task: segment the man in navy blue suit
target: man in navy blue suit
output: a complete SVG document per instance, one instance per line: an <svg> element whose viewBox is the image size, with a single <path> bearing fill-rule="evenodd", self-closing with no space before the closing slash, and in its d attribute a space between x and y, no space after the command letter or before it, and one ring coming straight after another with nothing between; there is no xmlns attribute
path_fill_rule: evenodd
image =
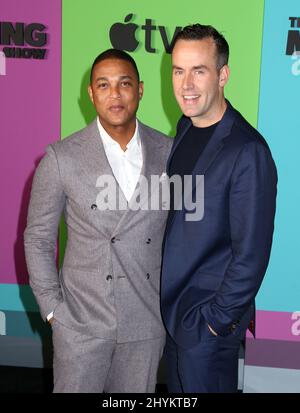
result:
<svg viewBox="0 0 300 413"><path fill-rule="evenodd" d="M240 343L244 339L246 330L254 319L255 309L255 297L260 287L268 264L273 236L277 179L276 168L266 141L224 97L224 88L229 78L228 56L229 48L226 39L212 27L196 24L184 28L175 39L172 55L174 93L183 114L178 124L176 136L168 162L167 171L169 176L191 176L194 185L190 191L184 186L184 198L198 199L196 177L204 175L204 213L201 219L191 220L191 212L186 206L180 209L176 208L174 189L171 193L171 207L164 242L161 288L161 309L168 335L166 348L167 382L169 392L237 392L238 377L238 359Z"/></svg>

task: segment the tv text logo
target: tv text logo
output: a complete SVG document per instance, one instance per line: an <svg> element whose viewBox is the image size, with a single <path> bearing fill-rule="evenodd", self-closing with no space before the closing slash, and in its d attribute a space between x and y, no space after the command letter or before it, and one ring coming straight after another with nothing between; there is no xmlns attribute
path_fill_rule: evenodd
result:
<svg viewBox="0 0 300 413"><path fill-rule="evenodd" d="M140 27L140 29L144 31L145 49L148 53L156 53L157 49L153 47L152 36L155 31L159 31L164 48L167 53L171 53L172 45L176 35L183 28L178 26L175 28L172 36L168 37L166 27L161 25L157 26L153 24L153 20L150 18L146 18L144 25L138 26L137 24L130 22L134 16L132 12L124 18L124 23L118 22L113 24L110 29L109 34L110 40L113 47L114 48L126 51L131 52L135 51L138 46L140 42L136 37L136 30Z"/></svg>

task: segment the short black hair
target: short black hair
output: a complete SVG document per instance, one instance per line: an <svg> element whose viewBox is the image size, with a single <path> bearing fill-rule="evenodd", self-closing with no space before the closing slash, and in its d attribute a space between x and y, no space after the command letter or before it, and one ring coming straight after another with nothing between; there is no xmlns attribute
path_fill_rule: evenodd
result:
<svg viewBox="0 0 300 413"><path fill-rule="evenodd" d="M216 46L217 54L217 69L219 70L226 64L228 64L229 54L229 47L228 43L222 34L217 31L213 26L200 24L199 23L186 26L180 31L176 35L172 45L172 51L175 45L178 40L200 40L208 38L212 38Z"/></svg>
<svg viewBox="0 0 300 413"><path fill-rule="evenodd" d="M116 59L128 61L133 67L136 73L138 81L139 83L140 79L139 72L136 63L132 57L127 53L121 50L111 48L113 49L108 49L97 56L93 62L90 74L90 83L92 83L92 78L93 72L95 65L104 60L109 59Z"/></svg>

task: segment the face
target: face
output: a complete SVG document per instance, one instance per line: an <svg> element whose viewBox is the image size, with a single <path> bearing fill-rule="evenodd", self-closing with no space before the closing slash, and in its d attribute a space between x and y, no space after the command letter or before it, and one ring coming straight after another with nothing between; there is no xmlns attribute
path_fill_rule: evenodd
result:
<svg viewBox="0 0 300 413"><path fill-rule="evenodd" d="M173 72L172 76L174 93L177 101L184 115L191 118L194 125L203 127L208 126L220 120L224 112L226 105L224 98L223 89L229 77L229 67L226 65L218 71L217 66L216 46L211 38L200 40L178 40L176 43L172 53L172 58Z"/></svg>
<svg viewBox="0 0 300 413"><path fill-rule="evenodd" d="M91 84L88 89L89 95L95 107L102 125L107 130L117 127L135 127L136 112L138 108L139 102L143 94L143 86L142 82L138 82L137 75L131 63L120 59L111 58L102 61L95 65L93 71Z"/></svg>

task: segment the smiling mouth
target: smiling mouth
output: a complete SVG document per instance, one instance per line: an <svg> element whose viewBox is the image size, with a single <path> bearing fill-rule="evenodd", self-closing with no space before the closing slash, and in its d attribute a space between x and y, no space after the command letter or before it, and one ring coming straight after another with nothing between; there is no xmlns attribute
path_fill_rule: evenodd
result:
<svg viewBox="0 0 300 413"><path fill-rule="evenodd" d="M183 95L183 98L184 102L190 104L195 103L195 101L201 96L199 95Z"/></svg>

